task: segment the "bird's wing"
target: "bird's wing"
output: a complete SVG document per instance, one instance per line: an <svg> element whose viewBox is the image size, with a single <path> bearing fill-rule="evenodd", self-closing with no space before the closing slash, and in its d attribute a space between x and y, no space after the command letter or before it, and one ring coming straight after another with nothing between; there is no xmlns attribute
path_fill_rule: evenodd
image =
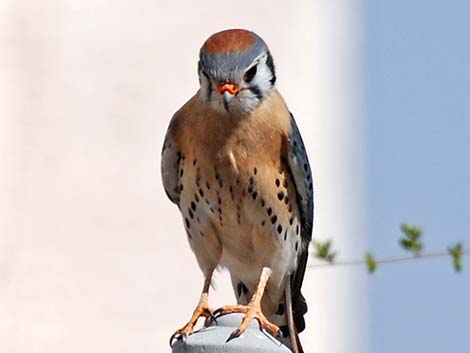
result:
<svg viewBox="0 0 470 353"><path fill-rule="evenodd" d="M180 180L180 163L182 158L182 154L176 142L172 136L173 130L177 124L177 117L175 116L171 121L165 137L161 155L161 170L163 185L167 195L172 202L178 205L179 203L179 198L181 190Z"/></svg>
<svg viewBox="0 0 470 353"><path fill-rule="evenodd" d="M299 332L303 330L304 326L303 315L307 310L306 302L301 293L301 288L305 272L308 256L308 246L312 238L313 212L313 187L312 176L306 150L299 130L292 114L291 115L291 132L287 140L287 156L288 164L292 178L293 178L297 194L297 203L299 206L301 222L301 236L303 244L299 256L297 268L291 279L293 308L294 312L294 319Z"/></svg>

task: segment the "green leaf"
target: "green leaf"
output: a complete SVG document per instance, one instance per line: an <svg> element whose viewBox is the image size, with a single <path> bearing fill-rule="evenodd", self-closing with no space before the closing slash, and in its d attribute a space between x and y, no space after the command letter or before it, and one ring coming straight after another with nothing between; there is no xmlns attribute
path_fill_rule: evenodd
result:
<svg viewBox="0 0 470 353"><path fill-rule="evenodd" d="M365 255L365 260L368 272L371 274L375 273L377 269L377 264L375 260L370 252L367 252Z"/></svg>
<svg viewBox="0 0 470 353"><path fill-rule="evenodd" d="M404 250L413 252L415 256L419 256L424 246L420 239L422 234L422 230L420 227L408 224L409 223L403 223L401 226L401 230L405 236L400 239L400 244Z"/></svg>
<svg viewBox="0 0 470 353"><path fill-rule="evenodd" d="M453 247L449 247L447 248L448 252L451 256L452 257L454 270L457 272L461 271L463 266L462 262L463 248L463 244L459 242Z"/></svg>
<svg viewBox="0 0 470 353"><path fill-rule="evenodd" d="M314 256L318 258L326 261L330 263L333 263L334 259L335 259L336 253L331 251L331 240L327 240L323 242L319 241L314 241L312 242L314 247L316 251L314 255Z"/></svg>

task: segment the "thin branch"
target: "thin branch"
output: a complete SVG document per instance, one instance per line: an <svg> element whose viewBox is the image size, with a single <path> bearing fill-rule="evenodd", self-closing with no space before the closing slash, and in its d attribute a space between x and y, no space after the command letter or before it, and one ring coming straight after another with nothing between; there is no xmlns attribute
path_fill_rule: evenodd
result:
<svg viewBox="0 0 470 353"><path fill-rule="evenodd" d="M374 260L378 264L384 264L402 262L421 259L430 258L448 257L451 256L448 252L436 252L432 253L428 253L416 255L407 255L390 257ZM362 265L366 264L366 261L361 259L362 260L351 260L328 262L318 264L314 264L308 265L308 268L317 268L333 266L347 266ZM462 249L462 255L470 255L470 248Z"/></svg>

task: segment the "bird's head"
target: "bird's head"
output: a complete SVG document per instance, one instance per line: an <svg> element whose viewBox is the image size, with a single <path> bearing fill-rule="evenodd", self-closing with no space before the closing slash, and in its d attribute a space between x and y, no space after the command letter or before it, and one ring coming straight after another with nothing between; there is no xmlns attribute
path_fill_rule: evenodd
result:
<svg viewBox="0 0 470 353"><path fill-rule="evenodd" d="M253 32L241 29L232 29L215 33L206 40L200 51L200 58L198 69L202 98L215 109L221 111L232 114L246 114L252 111L266 98L273 92L276 79L273 61L270 53L264 41Z"/></svg>

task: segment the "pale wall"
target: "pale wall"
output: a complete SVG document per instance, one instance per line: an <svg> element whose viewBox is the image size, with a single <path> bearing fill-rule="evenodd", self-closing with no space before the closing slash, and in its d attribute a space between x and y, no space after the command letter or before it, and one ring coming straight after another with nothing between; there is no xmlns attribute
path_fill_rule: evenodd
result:
<svg viewBox="0 0 470 353"><path fill-rule="evenodd" d="M170 116L197 90L196 66L199 47L208 35L223 28L240 27L256 30L270 46L278 69L278 85L300 125L309 152L316 181L315 235L334 238L343 255L362 254L364 237L362 207L363 185L361 142L360 27L360 0L324 0L291 2L255 1L220 2L207 0L194 2L100 0L66 1L2 1L0 9L0 353L167 352L169 334L189 318L203 281L186 241L178 211L164 196L159 173L159 153ZM338 353L364 352L367 346L366 298L361 275L355 270L309 270L304 286L310 307L306 331L302 336L307 352ZM224 277L217 277L213 305L233 302L229 281Z"/></svg>

